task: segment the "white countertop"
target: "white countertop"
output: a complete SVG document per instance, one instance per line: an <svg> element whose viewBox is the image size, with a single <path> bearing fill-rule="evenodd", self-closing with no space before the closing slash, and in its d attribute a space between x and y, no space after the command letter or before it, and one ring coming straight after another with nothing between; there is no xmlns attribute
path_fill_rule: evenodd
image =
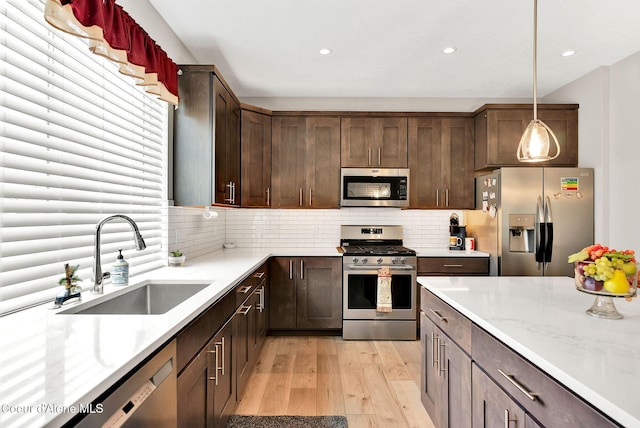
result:
<svg viewBox="0 0 640 428"><path fill-rule="evenodd" d="M419 277L418 282L444 301L600 410L627 428L640 426L640 301L627 302L623 299L614 299L618 311L625 317L621 320L604 320L589 316L585 312L594 302L595 296L577 292L571 277Z"/></svg>
<svg viewBox="0 0 640 428"><path fill-rule="evenodd" d="M148 280L206 282L212 284L163 315L63 315L57 313L75 305L72 301L59 310L51 310L52 303L26 310L0 318L0 426L58 426L72 418L80 404L88 405L110 386L171 338L205 309L220 298L232 287L271 256L341 256L335 247L321 248L272 248L252 249L242 248L221 250L196 259L188 259L184 267L167 267L130 278L130 286ZM451 252L447 250L418 249L418 256L476 256L485 253L469 252ZM123 289L119 286L105 285L105 295ZM103 297L84 291L83 302ZM88 280L81 285L89 288Z"/></svg>

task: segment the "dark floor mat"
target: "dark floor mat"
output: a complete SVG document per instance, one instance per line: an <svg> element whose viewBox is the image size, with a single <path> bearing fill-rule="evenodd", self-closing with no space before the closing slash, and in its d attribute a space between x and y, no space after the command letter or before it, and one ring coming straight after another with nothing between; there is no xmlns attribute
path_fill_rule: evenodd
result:
<svg viewBox="0 0 640 428"><path fill-rule="evenodd" d="M226 424L226 428L320 428L347 428L348 426L346 417L342 416L250 416L232 415Z"/></svg>

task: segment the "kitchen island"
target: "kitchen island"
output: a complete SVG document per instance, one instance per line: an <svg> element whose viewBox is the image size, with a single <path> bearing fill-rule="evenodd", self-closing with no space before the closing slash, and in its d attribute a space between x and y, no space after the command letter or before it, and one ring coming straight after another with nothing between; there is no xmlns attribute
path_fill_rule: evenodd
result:
<svg viewBox="0 0 640 428"><path fill-rule="evenodd" d="M477 331L488 333L500 342L586 402L624 427L640 427L639 385L640 381L640 302L614 299L620 313L624 315L623 320L607 320L591 317L585 313L596 297L576 291L572 278L556 277L419 277L418 282L426 290L468 319ZM468 352L475 363L475 336L471 338ZM495 348L496 360L499 351ZM494 349L489 348L488 352L493 353Z"/></svg>

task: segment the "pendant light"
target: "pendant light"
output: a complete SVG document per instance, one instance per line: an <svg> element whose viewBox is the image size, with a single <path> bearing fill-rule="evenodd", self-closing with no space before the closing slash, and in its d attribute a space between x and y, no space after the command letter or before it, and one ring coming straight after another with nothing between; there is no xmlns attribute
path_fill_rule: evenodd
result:
<svg viewBox="0 0 640 428"><path fill-rule="evenodd" d="M557 138L551 129L542 121L537 118L537 0L534 0L534 17L533 50L533 120L529 123L520 140L517 151L517 158L519 162L542 162L551 160L557 158L560 153L560 147ZM556 152L554 156L549 156L550 142L550 136L556 147Z"/></svg>

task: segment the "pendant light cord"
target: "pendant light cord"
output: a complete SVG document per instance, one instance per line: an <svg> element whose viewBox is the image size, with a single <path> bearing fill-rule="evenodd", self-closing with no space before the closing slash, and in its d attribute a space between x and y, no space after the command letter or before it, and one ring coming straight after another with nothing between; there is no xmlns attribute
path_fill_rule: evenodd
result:
<svg viewBox="0 0 640 428"><path fill-rule="evenodd" d="M533 119L537 121L537 0L534 0L534 20L533 43Z"/></svg>

